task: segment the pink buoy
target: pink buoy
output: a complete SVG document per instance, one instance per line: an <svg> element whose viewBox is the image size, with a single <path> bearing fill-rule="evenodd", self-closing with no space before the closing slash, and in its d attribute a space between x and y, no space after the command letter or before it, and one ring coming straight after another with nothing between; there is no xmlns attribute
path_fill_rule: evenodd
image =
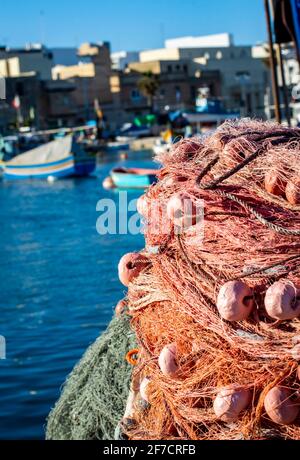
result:
<svg viewBox="0 0 300 460"><path fill-rule="evenodd" d="M284 387L276 386L271 389L267 394L264 401L264 406L268 416L269 416L272 421L278 424L286 425L290 424L295 421L299 413L299 403L291 400L292 393L289 389Z"/></svg>
<svg viewBox="0 0 300 460"><path fill-rule="evenodd" d="M300 344L296 344L298 345L295 345L293 349L291 351L292 358L296 361L300 361Z"/></svg>
<svg viewBox="0 0 300 460"><path fill-rule="evenodd" d="M300 290L296 288L292 283L286 280L281 280L272 284L267 291L265 297L265 307L268 314L271 318L279 320L286 320L295 318L300 315L300 300L296 298L300 294Z"/></svg>
<svg viewBox="0 0 300 460"><path fill-rule="evenodd" d="M252 393L249 389L243 388L237 385L231 385L221 389L218 393L214 401L213 407L215 413L218 418L222 420L227 422L231 422L236 421L239 417L241 412L246 409L250 405Z"/></svg>
<svg viewBox="0 0 300 460"><path fill-rule="evenodd" d="M183 183L187 181L188 180L186 177L182 176L169 176L164 179L164 185L167 187L173 187L181 183Z"/></svg>
<svg viewBox="0 0 300 460"><path fill-rule="evenodd" d="M139 214L145 218L149 217L148 216L148 201L146 196L144 193L137 201L137 210Z"/></svg>
<svg viewBox="0 0 300 460"><path fill-rule="evenodd" d="M145 256L141 254L137 253L128 253L122 257L120 261L118 266L119 278L122 284L128 287L129 284L137 277L144 268L146 268L149 263L149 259Z"/></svg>
<svg viewBox="0 0 300 460"><path fill-rule="evenodd" d="M289 203L293 204L294 205L299 205L300 203L300 179L296 179L293 181L288 182L288 183L285 190L286 197Z"/></svg>
<svg viewBox="0 0 300 460"><path fill-rule="evenodd" d="M172 196L168 202L167 207L167 214L169 218L176 226L186 229L197 223L197 207L194 201L187 195L179 193ZM199 211L200 214L200 208Z"/></svg>
<svg viewBox="0 0 300 460"><path fill-rule="evenodd" d="M167 345L166 345L162 350L159 356L158 363L162 373L167 376L173 377L177 372L178 371L177 356L177 348L175 343L171 343L173 344Z"/></svg>
<svg viewBox="0 0 300 460"><path fill-rule="evenodd" d="M143 399L147 402L149 402L148 393L148 389L149 383L152 381L147 377L145 377L140 384L140 394L142 398Z"/></svg>
<svg viewBox="0 0 300 460"><path fill-rule="evenodd" d="M103 184L103 188L107 190L115 188L115 185L112 178L110 177L106 177L103 181L102 186Z"/></svg>
<svg viewBox="0 0 300 460"><path fill-rule="evenodd" d="M254 302L253 295L253 291L245 282L239 281L230 281L226 283L221 287L217 300L217 308L222 318L228 321L241 321L246 319L250 314L253 308Z"/></svg>
<svg viewBox="0 0 300 460"><path fill-rule="evenodd" d="M295 345L300 344L300 335L297 335L292 338L292 343Z"/></svg>
<svg viewBox="0 0 300 460"><path fill-rule="evenodd" d="M271 170L266 173L265 178L265 189L271 194L278 196L284 196L285 192L286 182L283 181L280 177L279 173L275 170Z"/></svg>
<svg viewBox="0 0 300 460"><path fill-rule="evenodd" d="M180 144L180 151L181 153L193 156L201 149L201 145L200 141L199 143L192 140L186 139L184 139Z"/></svg>

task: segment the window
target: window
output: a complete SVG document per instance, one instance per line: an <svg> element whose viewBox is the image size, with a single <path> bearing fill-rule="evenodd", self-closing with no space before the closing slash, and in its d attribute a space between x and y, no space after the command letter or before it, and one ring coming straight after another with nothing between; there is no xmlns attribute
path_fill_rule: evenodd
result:
<svg viewBox="0 0 300 460"><path fill-rule="evenodd" d="M133 89L131 92L131 99L135 101L140 100L141 98L141 96L138 90L137 89Z"/></svg>
<svg viewBox="0 0 300 460"><path fill-rule="evenodd" d="M168 73L172 73L172 66L170 65L167 66Z"/></svg>
<svg viewBox="0 0 300 460"><path fill-rule="evenodd" d="M186 63L184 66L183 64L183 69L186 74L188 71L188 67Z"/></svg>
<svg viewBox="0 0 300 460"><path fill-rule="evenodd" d="M180 71L181 67L180 65L176 65L176 70L179 71Z"/></svg>
<svg viewBox="0 0 300 460"><path fill-rule="evenodd" d="M216 55L216 59L218 60L222 59L223 55L221 51L217 51Z"/></svg>
<svg viewBox="0 0 300 460"><path fill-rule="evenodd" d="M161 89L160 92L160 96L161 98L165 97L165 89Z"/></svg>

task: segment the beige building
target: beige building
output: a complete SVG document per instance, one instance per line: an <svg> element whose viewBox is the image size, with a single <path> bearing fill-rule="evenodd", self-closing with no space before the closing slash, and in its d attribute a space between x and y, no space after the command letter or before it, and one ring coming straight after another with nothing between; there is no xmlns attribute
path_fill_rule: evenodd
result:
<svg viewBox="0 0 300 460"><path fill-rule="evenodd" d="M165 113L169 111L182 110L194 110L196 98L200 88L209 88L212 96L219 97L220 95L221 81L219 71L203 71L200 77L196 77L191 73L189 61L182 62L174 60L168 61L155 61L144 63L133 63L129 65L125 72L120 72L111 78L111 86L113 97L113 104L111 108L107 113L111 119L113 124L120 125L125 122L133 121L136 116L148 114L152 110L159 113ZM150 71L157 76L159 85L153 100L153 107L151 107L150 101L139 91L139 82L144 73Z"/></svg>
<svg viewBox="0 0 300 460"><path fill-rule="evenodd" d="M76 88L74 84L68 81L55 81L50 78L46 79L40 78L48 76L48 70L43 68L45 58L40 52L36 51L31 52L25 48L24 53L19 50L17 56L10 56L13 53L2 50L0 62L0 75L5 78L6 94L5 100L0 101L0 132L7 133L10 129L14 131L17 125L22 126L34 126L41 129L63 125L67 126L77 115L77 109L73 95ZM29 56L33 53L32 68L30 71ZM19 103L19 108L14 107L14 101L17 96ZM24 56L26 56L26 65L24 65Z"/></svg>
<svg viewBox="0 0 300 460"><path fill-rule="evenodd" d="M264 98L267 86L269 86L269 70L265 64L265 60L256 56L251 46L234 46L232 40L220 42L220 46L192 47L174 47L175 44L183 46L190 45L190 41L177 39L177 42L167 41L165 45L169 46L162 49L144 51L140 53L140 60L143 65L155 61L177 61L179 67L189 61L189 70L197 78L203 71L218 71L221 75L221 96L226 108L232 110L240 110L242 115L265 117L264 104ZM172 72L176 71L176 66L169 69ZM197 43L196 39L193 43Z"/></svg>
<svg viewBox="0 0 300 460"><path fill-rule="evenodd" d="M84 43L79 48L77 52L79 64L71 66L55 66L52 70L52 76L54 80L68 80L75 86L75 90L72 94L77 111L78 122L85 122L86 120L95 118L94 106L98 104L102 107L112 103L111 81L112 72L111 68L110 49L108 43L102 43L96 44Z"/></svg>
<svg viewBox="0 0 300 460"><path fill-rule="evenodd" d="M95 67L93 63L85 63L81 62L77 65L69 66L58 65L52 68L52 76L53 80L64 80L72 78L95 78Z"/></svg>

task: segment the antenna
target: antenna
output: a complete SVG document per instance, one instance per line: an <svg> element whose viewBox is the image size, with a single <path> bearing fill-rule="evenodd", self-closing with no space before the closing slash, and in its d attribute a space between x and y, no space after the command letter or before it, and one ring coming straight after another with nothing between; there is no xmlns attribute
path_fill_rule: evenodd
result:
<svg viewBox="0 0 300 460"><path fill-rule="evenodd" d="M44 45L45 43L46 38L45 21L45 12L44 10L40 10L39 18L40 28L40 36L41 44Z"/></svg>

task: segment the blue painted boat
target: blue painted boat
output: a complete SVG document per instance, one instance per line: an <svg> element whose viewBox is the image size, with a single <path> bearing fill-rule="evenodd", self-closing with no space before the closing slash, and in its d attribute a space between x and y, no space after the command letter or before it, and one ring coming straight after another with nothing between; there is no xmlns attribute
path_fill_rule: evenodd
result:
<svg viewBox="0 0 300 460"><path fill-rule="evenodd" d="M157 181L157 170L153 169L129 168L116 168L111 171L111 177L114 185L118 188L146 188Z"/></svg>
<svg viewBox="0 0 300 460"><path fill-rule="evenodd" d="M73 176L85 176L91 174L95 168L96 164L96 159L81 149L79 145L74 142L72 136L68 136L48 143L27 152L17 156L4 164L4 179L26 179L31 178L46 179L49 177L53 177L57 178Z"/></svg>

